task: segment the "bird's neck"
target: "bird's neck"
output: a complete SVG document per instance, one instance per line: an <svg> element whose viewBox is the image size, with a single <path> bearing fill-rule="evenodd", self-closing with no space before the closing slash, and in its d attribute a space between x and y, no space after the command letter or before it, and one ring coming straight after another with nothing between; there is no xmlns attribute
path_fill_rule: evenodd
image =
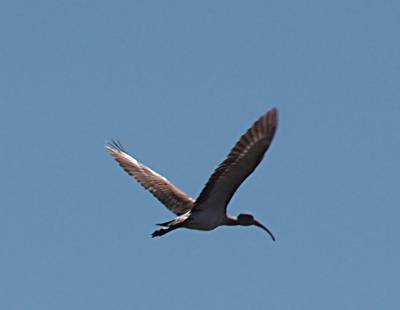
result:
<svg viewBox="0 0 400 310"><path fill-rule="evenodd" d="M227 225L232 226L239 225L237 217L234 217L227 215L222 224L223 225Z"/></svg>

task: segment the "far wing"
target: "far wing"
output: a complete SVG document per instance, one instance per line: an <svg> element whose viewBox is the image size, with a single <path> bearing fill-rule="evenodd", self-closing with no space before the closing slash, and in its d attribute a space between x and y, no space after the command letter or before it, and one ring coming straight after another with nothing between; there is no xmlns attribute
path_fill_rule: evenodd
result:
<svg viewBox="0 0 400 310"><path fill-rule="evenodd" d="M194 204L194 199L193 199L165 178L139 162L127 154L120 143L113 141L113 143L109 143L106 148L125 171L132 176L146 189L150 192L168 208L177 215L181 215L191 210Z"/></svg>
<svg viewBox="0 0 400 310"><path fill-rule="evenodd" d="M204 208L219 208L215 211L222 211L218 209L224 206L226 212L226 207L235 192L242 183L255 169L261 161L273 138L277 125L277 109L273 108L257 120L247 132L243 135L230 152L227 157L216 169L210 177L195 203L194 210L199 211L204 205Z"/></svg>

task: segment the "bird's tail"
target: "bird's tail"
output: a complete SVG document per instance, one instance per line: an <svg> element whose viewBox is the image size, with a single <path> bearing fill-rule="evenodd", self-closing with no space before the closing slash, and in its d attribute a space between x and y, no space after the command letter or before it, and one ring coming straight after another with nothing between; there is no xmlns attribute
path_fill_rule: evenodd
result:
<svg viewBox="0 0 400 310"><path fill-rule="evenodd" d="M165 223L159 223L155 225L166 227L169 227L170 225L174 220L170 220L172 221L163 222Z"/></svg>
<svg viewBox="0 0 400 310"><path fill-rule="evenodd" d="M190 219L187 214L180 216L172 220L162 223L161 223L155 225L167 227L176 226L180 227L186 221Z"/></svg>

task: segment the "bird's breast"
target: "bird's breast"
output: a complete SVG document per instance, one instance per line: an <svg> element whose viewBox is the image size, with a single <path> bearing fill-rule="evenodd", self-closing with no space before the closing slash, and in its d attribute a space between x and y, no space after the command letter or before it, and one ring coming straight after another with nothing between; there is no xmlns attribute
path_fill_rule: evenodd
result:
<svg viewBox="0 0 400 310"><path fill-rule="evenodd" d="M195 212L190 215L188 219L185 224L186 228L202 230L212 230L221 225L223 222L225 218L225 214L223 213L219 214L214 212L208 212L204 210L201 211L197 212Z"/></svg>

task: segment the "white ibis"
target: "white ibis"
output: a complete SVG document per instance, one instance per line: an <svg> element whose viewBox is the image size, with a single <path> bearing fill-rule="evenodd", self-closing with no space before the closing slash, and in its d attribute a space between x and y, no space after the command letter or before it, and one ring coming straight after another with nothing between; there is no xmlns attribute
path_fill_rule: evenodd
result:
<svg viewBox="0 0 400 310"><path fill-rule="evenodd" d="M162 228L153 232L152 237L161 236L171 231L181 227L200 230L212 230L221 225L240 225L244 226L255 225L265 230L275 242L273 234L262 224L254 219L253 215L246 213L242 213L235 217L226 214L227 205L240 185L255 169L263 158L273 138L277 125L277 109L273 108L257 120L239 140L223 162L218 166L210 177L196 201L165 178L139 162L126 153L120 142L113 141L105 147L125 171L132 176L146 189L150 192L178 217L173 220L159 224Z"/></svg>

